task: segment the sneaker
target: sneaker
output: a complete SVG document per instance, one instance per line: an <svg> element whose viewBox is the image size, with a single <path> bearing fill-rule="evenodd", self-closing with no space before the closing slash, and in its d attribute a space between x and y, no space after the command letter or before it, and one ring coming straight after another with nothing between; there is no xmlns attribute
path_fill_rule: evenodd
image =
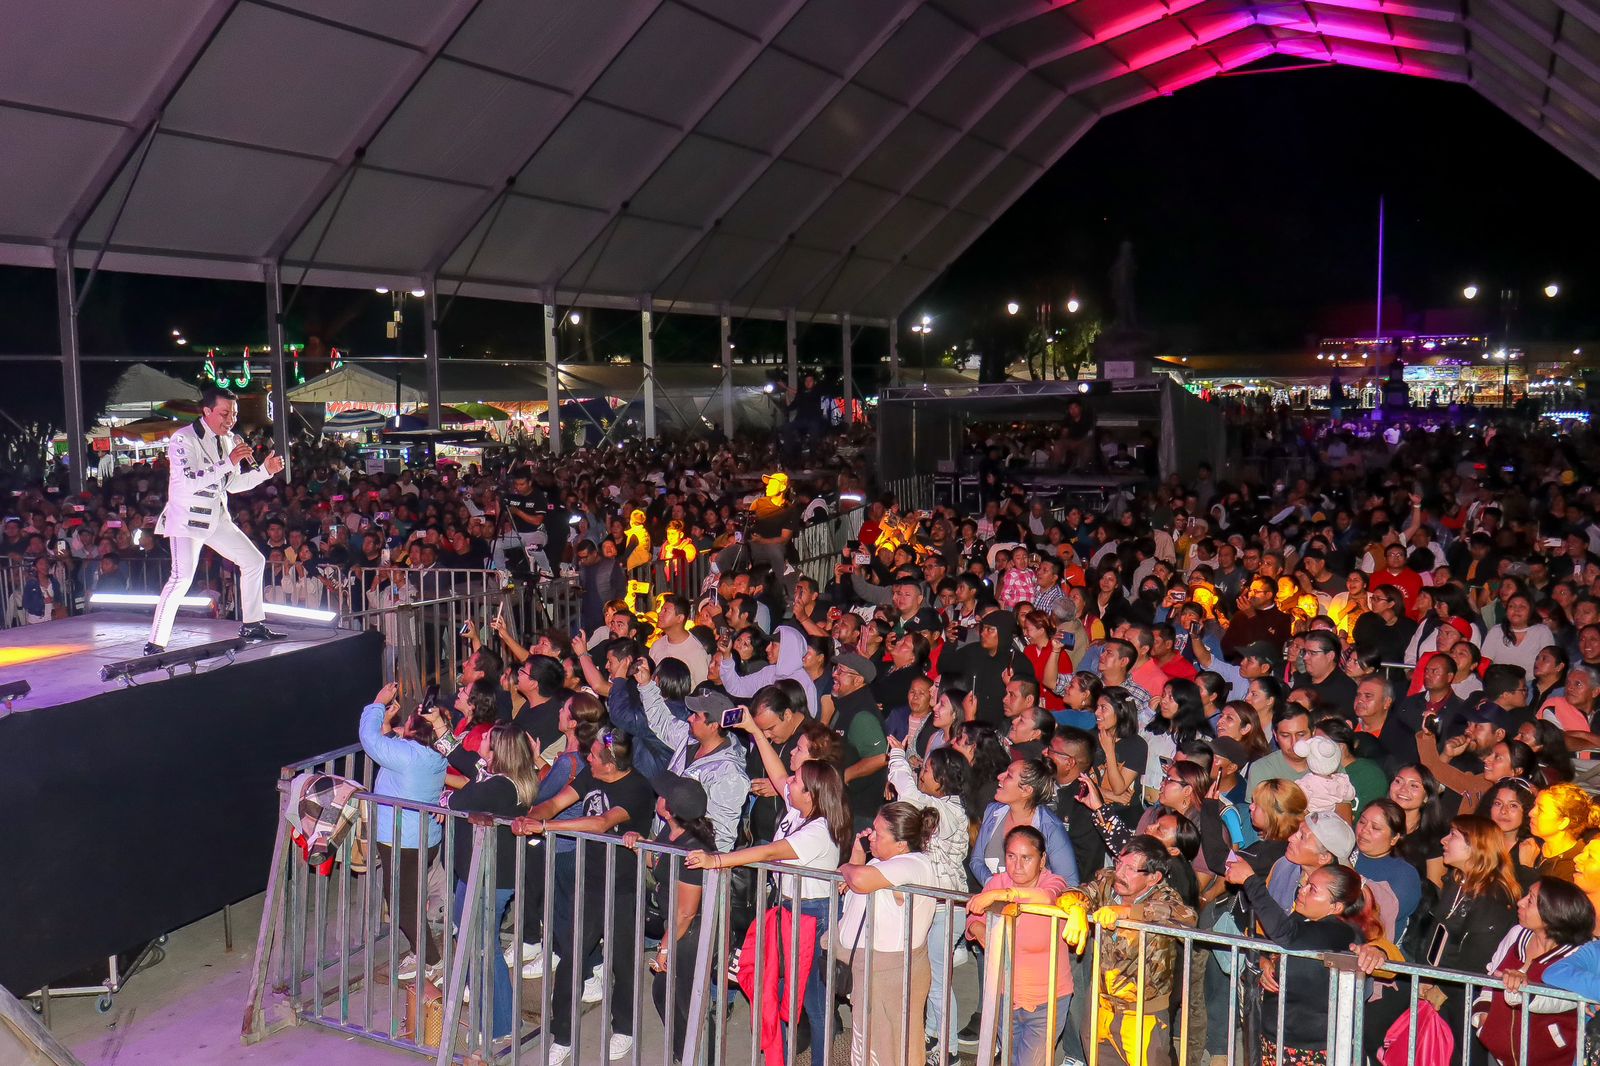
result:
<svg viewBox="0 0 1600 1066"><path fill-rule="evenodd" d="M613 1060L624 1058L631 1052L634 1041L633 1036L624 1034L613 1034L609 1039L608 1057Z"/></svg>
<svg viewBox="0 0 1600 1066"><path fill-rule="evenodd" d="M964 1027L957 1034L959 1044L961 1048L966 1049L976 1048L979 1042L981 1016L975 1013Z"/></svg>
<svg viewBox="0 0 1600 1066"><path fill-rule="evenodd" d="M542 953L531 961L524 962L521 971L522 978L526 980L544 978L548 969L551 973L559 964L559 958L551 955L548 960L548 968L546 964L546 960Z"/></svg>
<svg viewBox="0 0 1600 1066"><path fill-rule="evenodd" d="M581 999L584 1004L589 1005L601 1003L603 996L603 982L598 970L596 968L584 982Z"/></svg>
<svg viewBox="0 0 1600 1066"><path fill-rule="evenodd" d="M515 943L504 951L504 958L508 969L522 965L522 975L524 979L534 979L544 976L544 961L542 944Z"/></svg>
<svg viewBox="0 0 1600 1066"><path fill-rule="evenodd" d="M552 1042L547 1066L561 1066L569 1061L572 1056L572 1047Z"/></svg>
<svg viewBox="0 0 1600 1066"><path fill-rule="evenodd" d="M417 973L417 959L414 953L409 953L399 962L395 976L399 980L413 980ZM444 967L441 961L425 968L424 975L428 981L436 983L442 976Z"/></svg>

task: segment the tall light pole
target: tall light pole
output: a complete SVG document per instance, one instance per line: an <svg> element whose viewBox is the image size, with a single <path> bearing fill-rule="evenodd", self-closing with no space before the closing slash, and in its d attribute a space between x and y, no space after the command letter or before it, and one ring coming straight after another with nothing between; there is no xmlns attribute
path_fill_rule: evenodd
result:
<svg viewBox="0 0 1600 1066"><path fill-rule="evenodd" d="M924 313L919 320L910 327L911 332L919 336L922 368L922 374L924 385L927 381L926 342L931 331L932 317Z"/></svg>
<svg viewBox="0 0 1600 1066"><path fill-rule="evenodd" d="M1515 287L1502 287L1499 291L1499 308L1502 318L1501 348L1494 353L1494 357L1502 361L1502 408L1511 407L1509 382L1511 362L1516 358L1512 342L1512 315L1519 307L1519 290ZM1561 294L1561 287L1556 281L1550 281L1541 288L1542 295L1548 300L1555 300ZM1462 290L1463 299L1474 301L1482 291L1477 284L1469 283Z"/></svg>

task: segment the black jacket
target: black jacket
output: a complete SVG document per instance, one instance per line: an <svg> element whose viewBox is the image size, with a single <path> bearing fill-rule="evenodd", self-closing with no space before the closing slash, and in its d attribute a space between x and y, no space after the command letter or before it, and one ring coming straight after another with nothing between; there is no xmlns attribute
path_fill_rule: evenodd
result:
<svg viewBox="0 0 1600 1066"><path fill-rule="evenodd" d="M1263 955L1263 965L1277 964L1279 988L1288 988L1293 1008L1285 1011L1282 1043L1285 1048L1326 1051L1329 969L1320 959ZM1286 913L1270 895L1264 878L1252 875L1242 886L1242 892L1267 938L1284 948L1303 951L1344 952L1357 942L1356 930L1344 920L1332 916L1313 921L1295 913ZM1262 1032L1275 1033L1279 994L1263 990L1261 998Z"/></svg>
<svg viewBox="0 0 1600 1066"><path fill-rule="evenodd" d="M942 652L940 662L941 676L964 680L977 699L976 719L999 727L1004 724L1003 699L1005 692L1004 672L1009 667L1015 679L1036 680L1031 660L1014 646L1015 618L1011 612L996 610L983 617L983 623L992 619L999 636L998 649L995 653L985 652L979 637L955 649Z"/></svg>

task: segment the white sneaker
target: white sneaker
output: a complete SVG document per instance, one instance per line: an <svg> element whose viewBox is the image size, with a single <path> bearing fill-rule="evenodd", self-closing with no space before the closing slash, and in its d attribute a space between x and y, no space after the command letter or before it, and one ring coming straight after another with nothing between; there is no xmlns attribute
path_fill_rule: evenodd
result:
<svg viewBox="0 0 1600 1066"><path fill-rule="evenodd" d="M407 954L398 965L395 979L403 981L415 980L417 972L417 960L415 954ZM424 975L427 981L437 983L443 975L444 967L443 960L425 968Z"/></svg>
<svg viewBox="0 0 1600 1066"><path fill-rule="evenodd" d="M596 968L585 981L582 992L582 1003L587 1004L599 1004L603 998L603 982L598 970Z"/></svg>
<svg viewBox="0 0 1600 1066"><path fill-rule="evenodd" d="M522 974L525 979L531 979L543 976L544 968L542 943L533 944L522 943L514 944L504 952L504 958L508 969L522 965Z"/></svg>
<svg viewBox="0 0 1600 1066"><path fill-rule="evenodd" d="M561 1066L572 1058L572 1047L557 1043L552 1043L547 1066Z"/></svg>
<svg viewBox="0 0 1600 1066"><path fill-rule="evenodd" d="M610 1038L608 1052L608 1057L613 1060L624 1058L629 1054L633 1046L634 1039L631 1035L619 1034L613 1034Z"/></svg>
<svg viewBox="0 0 1600 1066"><path fill-rule="evenodd" d="M559 965L559 958L552 955L546 960L542 953L533 960L524 963L521 969L521 977L526 980L538 979L546 976L547 970L553 973L555 967Z"/></svg>

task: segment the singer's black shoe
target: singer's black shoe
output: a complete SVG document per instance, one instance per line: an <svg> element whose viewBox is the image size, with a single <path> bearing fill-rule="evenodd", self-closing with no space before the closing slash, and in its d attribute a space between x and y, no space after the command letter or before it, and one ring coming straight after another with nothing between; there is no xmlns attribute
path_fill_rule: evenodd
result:
<svg viewBox="0 0 1600 1066"><path fill-rule="evenodd" d="M147 642L143 650L143 656L149 656L163 653L166 649L162 646L152 643Z"/></svg>
<svg viewBox="0 0 1600 1066"><path fill-rule="evenodd" d="M285 635L269 629L263 621L241 625L239 636L248 643L257 643L283 639Z"/></svg>

